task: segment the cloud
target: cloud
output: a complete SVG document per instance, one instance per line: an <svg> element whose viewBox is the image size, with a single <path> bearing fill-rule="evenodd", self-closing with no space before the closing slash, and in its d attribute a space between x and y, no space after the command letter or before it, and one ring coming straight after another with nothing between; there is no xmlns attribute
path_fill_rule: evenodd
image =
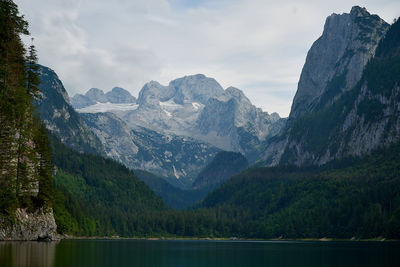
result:
<svg viewBox="0 0 400 267"><path fill-rule="evenodd" d="M333 12L340 13L349 12L352 5L364 6L373 13L377 13L389 22L399 15L400 2L391 0L377 0L361 1L343 0L329 1L283 0L279 1L257 0L196 0L68 0L17 0L16 2L30 23L30 28L39 52L40 63L53 68L59 75L70 95L85 91L92 87L108 90L117 85L126 88L136 95L145 82L156 80L166 84L171 80L186 75L202 73L214 78L225 87L234 86L242 89L252 102L270 112L278 111L283 116L288 115L292 99L297 88L297 83L307 52L311 45L322 33L325 18Z"/></svg>

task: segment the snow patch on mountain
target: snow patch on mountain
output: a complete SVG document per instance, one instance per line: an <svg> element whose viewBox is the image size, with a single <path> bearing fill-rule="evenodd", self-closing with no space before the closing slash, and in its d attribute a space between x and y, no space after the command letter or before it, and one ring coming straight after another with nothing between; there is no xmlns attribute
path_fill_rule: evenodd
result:
<svg viewBox="0 0 400 267"><path fill-rule="evenodd" d="M111 112L126 111L130 111L135 110L140 106L134 103L122 104L116 104L108 102L104 103L98 102L96 104L85 107L84 108L76 109L77 112L82 113L98 113Z"/></svg>

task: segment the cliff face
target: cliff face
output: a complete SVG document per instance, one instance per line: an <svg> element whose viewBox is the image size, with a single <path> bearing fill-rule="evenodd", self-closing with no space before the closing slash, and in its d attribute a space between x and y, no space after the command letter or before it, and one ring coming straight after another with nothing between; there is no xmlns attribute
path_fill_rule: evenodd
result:
<svg viewBox="0 0 400 267"><path fill-rule="evenodd" d="M388 117L394 117L397 111L391 107L396 106L397 93L396 84L385 86L385 90L392 92L385 96L374 89L368 81L375 74L365 71L371 61L376 61L375 54L382 39L389 29L389 25L377 16L367 12L365 8L353 7L349 14L333 14L327 18L322 36L315 42L308 53L306 62L303 68L289 118L285 127L278 135L265 144L266 148L264 159L267 165L288 164L302 165L307 164L313 164L320 165L332 160L348 156L359 156L371 151L393 139L398 135L388 121L395 122ZM388 78L383 76L378 79L382 85ZM388 63L385 68L391 69ZM389 49L394 49L393 44Z"/></svg>
<svg viewBox="0 0 400 267"><path fill-rule="evenodd" d="M143 127L130 128L125 122L112 113L107 112L103 113L82 113L81 115L86 123L104 144L106 155L122 163L131 169L142 169L150 171L166 177L174 184L181 187L187 187L191 182L189 178L195 176L205 163L209 162L219 150L211 145L199 141L193 138L178 136L171 134L159 133Z"/></svg>
<svg viewBox="0 0 400 267"><path fill-rule="evenodd" d="M42 208L37 210L33 213L29 213L26 209L22 209L18 208L15 212L15 222L12 226L0 227L0 240L32 241L47 241L56 240L57 238L56 232L57 228L53 214L53 210L46 210L46 211ZM0 217L0 225L4 225L5 223Z"/></svg>
<svg viewBox="0 0 400 267"><path fill-rule="evenodd" d="M40 65L40 75L41 83L39 87L42 93L42 97L36 104L40 118L44 121L46 128L60 139L64 143L68 146L80 152L104 155L104 149L98 138L92 132L76 111L72 107L69 103L69 97L62 83L54 71L49 68Z"/></svg>
<svg viewBox="0 0 400 267"><path fill-rule="evenodd" d="M389 27L387 23L375 15L371 15L365 8L355 6L350 10L352 12L339 15L334 13L326 19L323 34L312 46L308 53L300 78L297 91L293 101L289 121L307 113L319 110L335 101L341 95L353 87L360 79L364 68L367 63L373 56L380 40L384 35Z"/></svg>

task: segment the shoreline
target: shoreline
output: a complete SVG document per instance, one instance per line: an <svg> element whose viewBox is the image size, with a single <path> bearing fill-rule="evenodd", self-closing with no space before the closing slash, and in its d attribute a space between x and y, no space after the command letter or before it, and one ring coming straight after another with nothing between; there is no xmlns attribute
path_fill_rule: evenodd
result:
<svg viewBox="0 0 400 267"><path fill-rule="evenodd" d="M60 236L59 240L123 240L135 240L158 241L227 241L236 242L234 241L243 242L280 242L278 241L287 242L399 242L400 240L396 239L388 239L380 237L375 238L363 239L349 238L351 239L329 238L300 238L296 239L274 238L268 239L246 238L239 238L233 237L229 238L203 237L130 237L108 236L71 236L65 235L67 236Z"/></svg>

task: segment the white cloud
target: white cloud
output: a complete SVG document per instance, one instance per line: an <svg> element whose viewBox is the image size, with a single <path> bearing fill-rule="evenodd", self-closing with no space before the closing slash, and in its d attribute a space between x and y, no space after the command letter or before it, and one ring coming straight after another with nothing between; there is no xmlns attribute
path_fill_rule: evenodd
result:
<svg viewBox="0 0 400 267"><path fill-rule="evenodd" d="M312 43L322 32L324 21L327 16L334 12L338 13L349 12L352 5L358 4L379 15L389 22L399 15L400 3L394 0L349 1L345 0L328 1L284 0L279 1L257 0L222 0L218 1L164 0L68 0L17 0L16 2L30 23L30 28L39 52L40 63L53 68L59 75L71 95L78 92L83 92L92 87L108 90L117 85L126 88L136 95L144 83L150 80L157 80L165 84L174 78L197 73L203 73L218 80L224 87L233 86L243 89L255 105L262 107L269 112L277 111L282 115L288 115L298 79L308 50Z"/></svg>

